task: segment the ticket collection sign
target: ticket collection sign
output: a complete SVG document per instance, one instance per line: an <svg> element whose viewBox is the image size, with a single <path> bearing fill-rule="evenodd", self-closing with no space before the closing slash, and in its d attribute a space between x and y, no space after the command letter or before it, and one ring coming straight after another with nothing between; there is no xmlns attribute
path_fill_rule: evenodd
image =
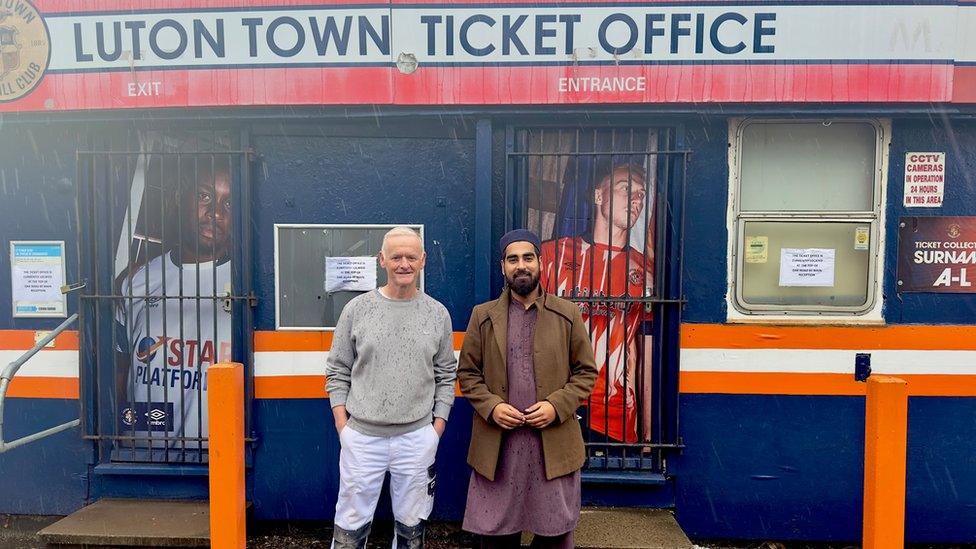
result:
<svg viewBox="0 0 976 549"><path fill-rule="evenodd" d="M902 217L899 224L898 261L898 292L969 293L976 293L976 217L948 216L934 217Z"/></svg>
<svg viewBox="0 0 976 549"><path fill-rule="evenodd" d="M404 0L262 0L244 3L221 0L134 1L0 0L0 112L253 105L346 104L448 105L691 102L951 102L960 97L953 83L967 81L962 73L976 74L976 46L964 34L976 21L976 6L951 3L808 2L537 2L516 0L502 5L454 0L436 3Z"/></svg>

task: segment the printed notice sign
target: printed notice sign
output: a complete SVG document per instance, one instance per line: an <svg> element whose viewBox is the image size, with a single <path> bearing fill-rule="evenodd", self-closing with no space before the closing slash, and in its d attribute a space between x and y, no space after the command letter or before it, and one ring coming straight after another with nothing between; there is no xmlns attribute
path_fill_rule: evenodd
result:
<svg viewBox="0 0 976 549"><path fill-rule="evenodd" d="M869 249L869 227L857 227L855 230L854 249L863 251Z"/></svg>
<svg viewBox="0 0 976 549"><path fill-rule="evenodd" d="M904 207L942 207L945 179L945 152L907 152L905 162L904 193Z"/></svg>
<svg viewBox="0 0 976 549"><path fill-rule="evenodd" d="M360 256L356 257L326 257L325 262L326 269L325 284L325 291L329 292L344 291L369 291L377 288L377 258L372 256Z"/></svg>
<svg viewBox="0 0 976 549"><path fill-rule="evenodd" d="M805 249L787 248L781 248L779 285L786 287L834 287L835 261L835 249L809 248Z"/></svg>
<svg viewBox="0 0 976 549"><path fill-rule="evenodd" d="M60 289L65 280L64 263L64 241L36 242L11 241L10 246L13 317L66 317L66 296L61 293Z"/></svg>
<svg viewBox="0 0 976 549"><path fill-rule="evenodd" d="M768 259L768 236L745 236L745 263L767 263Z"/></svg>

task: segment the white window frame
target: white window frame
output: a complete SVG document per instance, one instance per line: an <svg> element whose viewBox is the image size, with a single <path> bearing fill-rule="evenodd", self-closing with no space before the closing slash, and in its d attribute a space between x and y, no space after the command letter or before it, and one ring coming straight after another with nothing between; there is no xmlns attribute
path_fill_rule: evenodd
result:
<svg viewBox="0 0 976 549"><path fill-rule="evenodd" d="M734 118L729 121L729 145L728 165L729 175L727 221L728 230L726 307L728 321L744 323L787 323L808 324L812 323L833 324L882 324L885 235L885 213L891 128L891 119L853 118ZM744 129L752 124L778 124L816 123L829 124L834 122L871 124L876 130L876 158L873 205L873 212L842 212L838 211L812 212L739 212L742 138ZM840 307L797 305L765 305L745 304L738 283L743 273L738 260L744 237L744 226L749 221L861 222L871 225L870 241L867 304L854 307Z"/></svg>
<svg viewBox="0 0 976 549"><path fill-rule="evenodd" d="M335 326L286 326L281 324L279 281L280 268L279 257L279 229L312 229L316 230L339 229L391 229L402 226L417 230L426 250L425 229L424 224L301 224L277 223L273 225L274 233L274 269L275 319L275 327L277 331L294 331L331 332L335 331ZM425 273L421 269L419 283L419 288L422 293L425 287Z"/></svg>

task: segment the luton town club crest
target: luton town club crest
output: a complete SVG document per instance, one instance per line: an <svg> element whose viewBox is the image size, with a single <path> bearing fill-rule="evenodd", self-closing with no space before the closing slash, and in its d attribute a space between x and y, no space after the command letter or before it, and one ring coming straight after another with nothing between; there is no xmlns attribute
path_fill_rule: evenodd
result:
<svg viewBox="0 0 976 549"><path fill-rule="evenodd" d="M37 9L28 0L0 0L0 103L15 100L31 92L39 83L48 66L50 53L50 42L48 30L44 21Z"/></svg>

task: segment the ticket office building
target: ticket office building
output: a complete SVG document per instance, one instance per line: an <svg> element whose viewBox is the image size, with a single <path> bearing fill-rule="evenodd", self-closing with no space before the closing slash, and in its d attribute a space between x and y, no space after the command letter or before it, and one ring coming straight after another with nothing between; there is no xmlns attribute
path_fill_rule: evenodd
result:
<svg viewBox="0 0 976 549"><path fill-rule="evenodd" d="M339 448L324 387L324 366L335 318L352 293L325 291L325 257L375 255L385 227L403 223L421 230L428 256L422 288L449 308L456 334L464 332L472 306L497 296L502 287L497 238L511 227L529 227L552 241L568 235L591 245L602 204L594 197L595 175L606 163L628 167L627 181L643 180L641 203L628 208L639 188L628 185L621 202L605 206L624 213L626 245L639 252L622 267L635 289L579 292L581 308L639 306L643 313L624 329L627 352L636 352L635 419L591 431L584 499L591 504L672 507L689 535L702 538L856 539L860 538L864 431L863 386L853 382L854 352L874 352L875 370L907 374L919 388L909 402L907 537L914 541L964 541L975 537L974 411L966 377L946 378L956 366L939 353L966 350L976 301L968 294L899 292L898 243L904 217L974 215L972 173L976 128L966 113L874 107L710 108L594 106L557 108L250 108L4 116L0 169L5 240L65 241L68 282L88 280L88 287L68 295L69 312L83 311L83 325L58 340L45 366L26 370L6 404L7 439L81 415L83 426L0 456L0 513L63 515L101 497L206 498L205 445L125 453L111 382L111 318L120 294L103 295L138 262L161 253L178 228L172 173L215 174L220 163L231 177L229 290L213 279L209 311L230 313L230 356L245 363L248 375L247 497L258 520L330 520L335 506ZM457 519L462 515L469 471L465 462L472 408L458 397L439 451L435 518ZM908 153L943 154L941 206L924 210L905 204ZM0 322L11 354L30 331L51 329L59 320L14 317L11 293L0 294Z"/></svg>

